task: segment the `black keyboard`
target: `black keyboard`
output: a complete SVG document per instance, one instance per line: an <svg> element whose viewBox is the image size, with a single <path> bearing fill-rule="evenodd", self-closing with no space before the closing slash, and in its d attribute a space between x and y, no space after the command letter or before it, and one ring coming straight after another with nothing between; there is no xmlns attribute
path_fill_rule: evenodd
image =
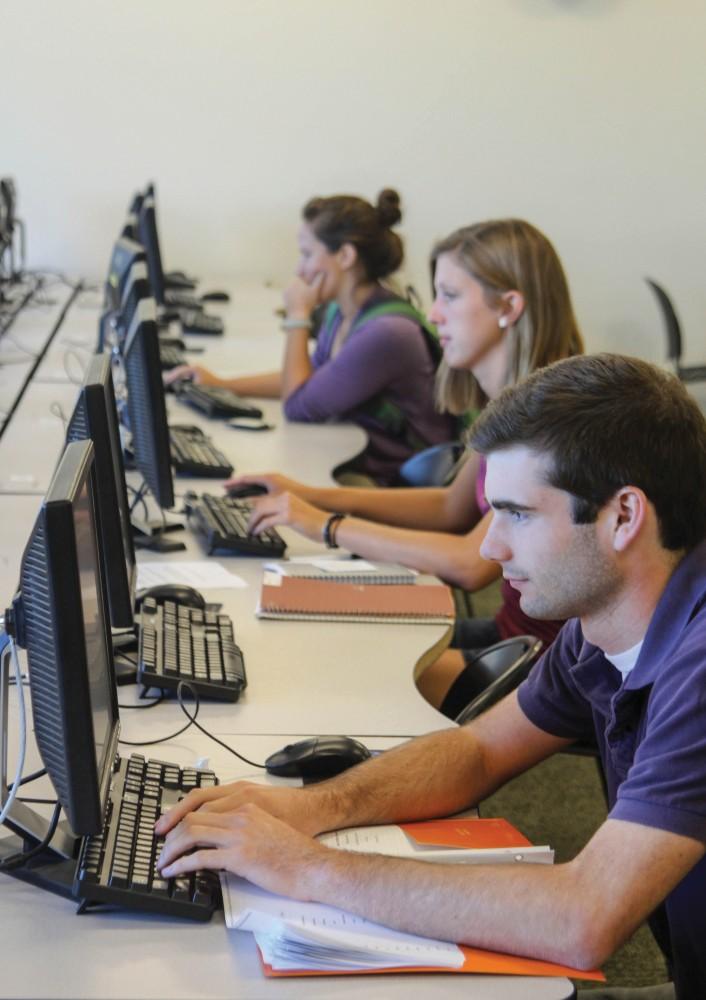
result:
<svg viewBox="0 0 706 1000"><path fill-rule="evenodd" d="M237 701L247 682L242 652L235 642L232 623L228 616L167 601L159 606L153 598L145 598L141 606L139 618L139 641L137 681L147 688L153 687L175 691L181 681L188 682L196 691L200 697L233 702Z"/></svg>
<svg viewBox="0 0 706 1000"><path fill-rule="evenodd" d="M181 309L179 318L184 333L194 335L222 335L224 332L224 325L222 319L217 316L209 315L197 309Z"/></svg>
<svg viewBox="0 0 706 1000"><path fill-rule="evenodd" d="M233 467L227 458L198 427L171 425L170 429L171 457L175 471L179 474L209 478L226 478L233 472Z"/></svg>
<svg viewBox="0 0 706 1000"><path fill-rule="evenodd" d="M178 348L171 345L160 344L159 343L159 350L160 366L163 371L168 370L186 363L186 359L182 353Z"/></svg>
<svg viewBox="0 0 706 1000"><path fill-rule="evenodd" d="M218 783L214 773L152 760L136 754L128 758L116 757L102 833L82 840L73 888L74 894L88 905L103 904L191 918L206 921L221 904L219 880L216 872L200 872L167 880L158 875L156 864L161 848L162 838L155 838L153 826L158 817L180 801L192 788L212 786Z"/></svg>
<svg viewBox="0 0 706 1000"><path fill-rule="evenodd" d="M187 291L167 288L164 293L164 302L167 307L195 310L203 308L199 298Z"/></svg>
<svg viewBox="0 0 706 1000"><path fill-rule="evenodd" d="M233 497L204 494L190 505L191 522L196 529L205 536L209 554L219 552L244 554L271 557L281 557L287 548L285 542L275 529L269 529L258 535L248 534L248 528L251 506L247 501L234 499Z"/></svg>
<svg viewBox="0 0 706 1000"><path fill-rule="evenodd" d="M165 288L170 289L193 290L196 288L197 280L188 276L181 271L172 271L164 274L164 280Z"/></svg>
<svg viewBox="0 0 706 1000"><path fill-rule="evenodd" d="M263 414L261 409L250 404L230 390L224 387L185 383L179 390L179 399L187 402L211 418L244 416L261 419Z"/></svg>

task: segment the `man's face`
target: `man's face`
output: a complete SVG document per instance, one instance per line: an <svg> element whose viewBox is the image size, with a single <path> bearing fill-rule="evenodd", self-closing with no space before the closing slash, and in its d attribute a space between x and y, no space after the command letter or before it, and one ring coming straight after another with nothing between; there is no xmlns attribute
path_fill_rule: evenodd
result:
<svg viewBox="0 0 706 1000"><path fill-rule="evenodd" d="M520 605L527 616L539 619L587 618L610 611L621 583L607 523L607 510L602 510L594 524L575 524L572 519L571 495L547 484L546 472L550 466L547 458L524 447L512 447L491 454L488 459L485 486L486 497L494 512L490 528L481 547L481 555L500 564L505 577L520 594Z"/></svg>

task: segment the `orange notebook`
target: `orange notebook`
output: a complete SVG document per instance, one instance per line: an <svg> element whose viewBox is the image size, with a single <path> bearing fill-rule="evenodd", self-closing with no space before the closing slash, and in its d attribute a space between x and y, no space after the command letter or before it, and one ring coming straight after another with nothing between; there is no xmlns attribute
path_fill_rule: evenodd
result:
<svg viewBox="0 0 706 1000"><path fill-rule="evenodd" d="M452 620L455 612L451 591L445 585L437 583L385 584L343 582L283 576L265 571L259 602L256 612L258 617L300 620L339 620L369 622L447 624Z"/></svg>
<svg viewBox="0 0 706 1000"><path fill-rule="evenodd" d="M234 876L222 876L227 926L255 933L264 974L271 978L334 975L365 975L403 973L448 973L509 975L604 980L600 970L585 971L554 963L461 945L456 946L400 934L370 923L343 911L308 903L300 903L272 895ZM348 850L418 857L417 848L439 849L439 857L428 861L453 861L452 853L481 855L490 850L510 850L509 863L520 860L511 856L516 852L526 855L523 860L529 861L532 850L549 852L549 848L533 848L527 838L504 819L480 819L471 817L434 820L384 827L359 827L320 836L321 842ZM408 844L407 848L393 840L391 847L383 832L394 830ZM338 932L363 933L368 941L336 938ZM402 939L401 948L385 947L394 938ZM294 942L294 955L281 945ZM383 947L382 954L370 943ZM359 946L367 949L362 955L358 950ZM276 969L271 963L277 955ZM382 831L377 840L375 830Z"/></svg>

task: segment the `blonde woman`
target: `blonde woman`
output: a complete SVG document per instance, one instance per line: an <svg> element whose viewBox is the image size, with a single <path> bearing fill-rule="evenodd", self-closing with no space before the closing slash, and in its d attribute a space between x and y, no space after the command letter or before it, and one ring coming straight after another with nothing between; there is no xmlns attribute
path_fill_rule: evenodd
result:
<svg viewBox="0 0 706 1000"><path fill-rule="evenodd" d="M564 272L553 246L540 231L525 221L507 218L461 228L437 244L432 253L435 299L428 318L436 324L444 355L436 380L439 404L457 414L498 396L501 390L535 369L584 350ZM256 483L266 486L269 494L255 502L251 525L254 532L285 523L313 540L326 539L365 558L402 563L471 592L481 589L498 577L500 568L479 555L491 516L484 498L484 463L480 455L470 452L463 468L449 487L400 489L312 488L276 474L241 476L225 484ZM551 643L562 623L528 619L520 609L518 592L503 580L502 605L495 619L466 619L458 621L453 646L421 678L419 687L431 702L454 716L467 655L502 638L529 632Z"/></svg>

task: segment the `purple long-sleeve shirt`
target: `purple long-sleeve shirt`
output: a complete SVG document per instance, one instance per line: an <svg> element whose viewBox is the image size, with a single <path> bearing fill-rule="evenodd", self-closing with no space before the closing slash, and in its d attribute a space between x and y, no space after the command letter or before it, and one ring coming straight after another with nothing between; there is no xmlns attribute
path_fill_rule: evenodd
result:
<svg viewBox="0 0 706 1000"><path fill-rule="evenodd" d="M342 318L339 311L322 329L312 359L314 373L284 402L284 413L292 421L317 422L340 419L355 422L367 432L369 442L355 466L383 486L399 483L398 469L416 450L454 438L455 425L453 418L436 412L433 401L434 365L422 331L414 319L400 315L378 316L355 324L335 357L331 358L332 346ZM404 415L404 433L400 435L390 430L375 413L370 412L365 406L380 396ZM364 305L360 313L397 297L380 288Z"/></svg>

